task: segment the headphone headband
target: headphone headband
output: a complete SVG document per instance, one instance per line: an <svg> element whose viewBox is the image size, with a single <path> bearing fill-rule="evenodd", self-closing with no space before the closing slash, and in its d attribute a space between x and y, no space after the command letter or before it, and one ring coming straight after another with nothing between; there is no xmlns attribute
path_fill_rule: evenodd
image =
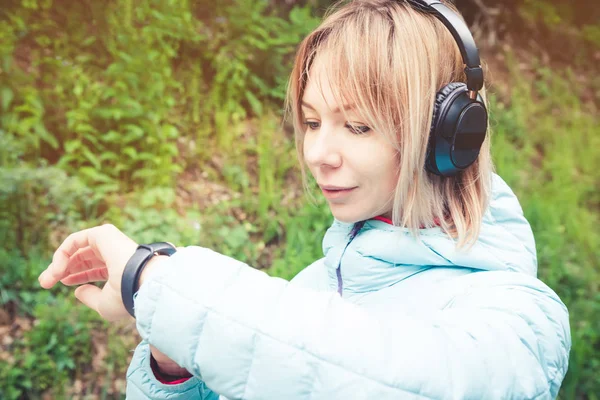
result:
<svg viewBox="0 0 600 400"><path fill-rule="evenodd" d="M451 33L459 48L465 65L465 73L467 77L467 87L470 92L469 95L473 100L477 93L483 86L484 79L478 50L472 35L468 27L458 15L454 11L438 0L405 0L415 8L421 11L431 13L441 21Z"/></svg>

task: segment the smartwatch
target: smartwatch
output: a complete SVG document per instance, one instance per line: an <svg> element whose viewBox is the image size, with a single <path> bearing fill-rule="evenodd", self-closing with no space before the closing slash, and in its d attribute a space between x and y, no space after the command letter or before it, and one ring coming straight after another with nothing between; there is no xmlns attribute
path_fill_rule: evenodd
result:
<svg viewBox="0 0 600 400"><path fill-rule="evenodd" d="M176 248L168 242L157 242L155 243L138 245L136 250L127 263L123 272L121 283L121 294L123 303L129 314L135 318L134 307L134 296L139 289L139 278L148 261L155 255L165 255L170 256L176 252Z"/></svg>

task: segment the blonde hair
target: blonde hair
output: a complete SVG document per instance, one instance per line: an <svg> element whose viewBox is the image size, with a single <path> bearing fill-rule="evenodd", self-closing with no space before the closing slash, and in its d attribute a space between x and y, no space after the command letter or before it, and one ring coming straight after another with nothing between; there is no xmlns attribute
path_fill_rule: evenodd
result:
<svg viewBox="0 0 600 400"><path fill-rule="evenodd" d="M289 83L286 109L292 114L298 156L305 185L307 181L303 153L304 126L301 105L310 69L317 55L326 66L324 70L337 104L354 104L359 115L369 126L386 137L398 153L398 180L393 196L392 219L394 225L408 228L418 239L419 227L432 227L438 221L443 231L458 241L457 248L472 245L477 239L490 196L492 167L489 133L484 141L477 161L456 176L443 178L427 172L424 167L436 92L450 82L466 82L463 62L458 46L448 30L435 16L415 10L403 0L357 0L352 1L340 1L329 9L321 25L306 37L299 46ZM479 92L485 100L485 89ZM455 6L445 3L455 11Z"/></svg>

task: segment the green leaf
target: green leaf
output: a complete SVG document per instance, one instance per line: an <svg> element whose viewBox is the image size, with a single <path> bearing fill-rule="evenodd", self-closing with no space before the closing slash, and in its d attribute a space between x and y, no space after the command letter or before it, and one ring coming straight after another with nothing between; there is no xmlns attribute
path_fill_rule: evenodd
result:
<svg viewBox="0 0 600 400"><path fill-rule="evenodd" d="M132 159L137 160L138 158L138 153L136 149L132 147L127 147L123 149L123 154L127 155Z"/></svg>
<svg viewBox="0 0 600 400"><path fill-rule="evenodd" d="M254 113L258 115L261 115L263 111L262 103L260 101L252 92L248 91L246 91L245 95Z"/></svg>
<svg viewBox="0 0 600 400"><path fill-rule="evenodd" d="M168 143L164 143L161 147L161 150L163 153L168 154L172 156L175 156L179 154L178 149L175 143L170 142L166 142Z"/></svg>
<svg viewBox="0 0 600 400"><path fill-rule="evenodd" d="M89 162L93 164L93 166L97 169L101 169L101 163L98 157L98 156L91 152L88 148L83 148L83 153L86 158Z"/></svg>
<svg viewBox="0 0 600 400"><path fill-rule="evenodd" d="M84 47L86 47L96 42L96 37L92 36L91 36L82 41L81 44Z"/></svg>
<svg viewBox="0 0 600 400"><path fill-rule="evenodd" d="M96 131L95 127L87 123L77 123L74 128L74 131L80 133L96 133Z"/></svg>
<svg viewBox="0 0 600 400"><path fill-rule="evenodd" d="M174 126L170 124L167 124L162 126L162 130L163 134L166 139L174 139L178 138L179 134L179 133L178 129Z"/></svg>
<svg viewBox="0 0 600 400"><path fill-rule="evenodd" d="M65 143L64 148L65 146L65 152L68 153L72 153L76 150L81 147L82 144L80 140L78 139L74 139L76 140L70 140L66 142Z"/></svg>
<svg viewBox="0 0 600 400"><path fill-rule="evenodd" d="M46 129L44 125L40 122L34 126L34 131L38 134L40 138L51 146L55 150L59 148L59 143L56 138L49 133Z"/></svg>
<svg viewBox="0 0 600 400"><path fill-rule="evenodd" d="M11 102L13 98L13 93L11 89L7 87L3 87L2 90L2 110L6 112L9 108Z"/></svg>
<svg viewBox="0 0 600 400"><path fill-rule="evenodd" d="M104 152L99 156L99 160L102 161L116 161L119 159L118 155L112 152Z"/></svg>
<svg viewBox="0 0 600 400"><path fill-rule="evenodd" d="M144 137L144 130L140 127L138 125L130 124L125 125L125 126L127 133L122 139L123 142L127 144L135 140L138 140Z"/></svg>
<svg viewBox="0 0 600 400"><path fill-rule="evenodd" d="M105 134L100 137L103 142L110 143L118 143L122 136L119 132L112 130L110 130Z"/></svg>
<svg viewBox="0 0 600 400"><path fill-rule="evenodd" d="M109 176L100 172L95 169L91 167L82 167L80 170L81 175L90 179L97 182L112 183L113 183L113 179Z"/></svg>

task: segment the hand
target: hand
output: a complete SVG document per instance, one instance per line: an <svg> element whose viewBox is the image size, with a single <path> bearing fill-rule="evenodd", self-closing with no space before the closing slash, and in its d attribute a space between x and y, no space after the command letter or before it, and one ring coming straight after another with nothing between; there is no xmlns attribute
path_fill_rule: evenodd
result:
<svg viewBox="0 0 600 400"><path fill-rule="evenodd" d="M48 289L60 281L66 285L75 285L84 284L75 290L75 296L83 303L99 313L101 317L109 321L116 321L130 316L123 305L121 294L121 280L124 268L128 260L134 253L138 245L131 239L113 225L108 224L84 230L71 234L58 248L55 252L51 263L46 270L42 272L38 279L42 287ZM102 289L87 283L99 281L107 281Z"/></svg>

